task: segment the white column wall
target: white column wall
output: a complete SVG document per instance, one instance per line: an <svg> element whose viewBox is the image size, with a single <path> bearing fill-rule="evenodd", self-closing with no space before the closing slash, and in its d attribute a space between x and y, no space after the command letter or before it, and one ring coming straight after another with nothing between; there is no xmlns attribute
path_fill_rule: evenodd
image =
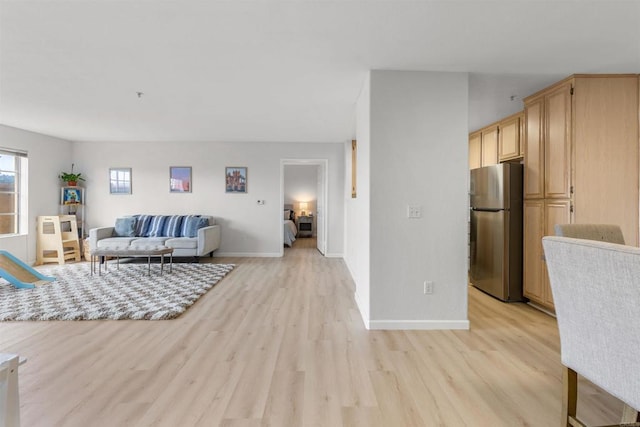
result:
<svg viewBox="0 0 640 427"><path fill-rule="evenodd" d="M370 165L370 73L366 78L356 106L356 121L357 163L356 170L357 198L351 198L351 141L346 142L344 150L346 168L345 187L345 198L346 202L345 217L346 236L345 249L345 262L350 271L356 286L355 299L366 327L369 328L370 312L370 194L370 186L369 182L371 174Z"/></svg>
<svg viewBox="0 0 640 427"><path fill-rule="evenodd" d="M370 306L370 325L372 329L445 329L468 328L467 311L467 184L468 176L467 159L468 75L464 73L371 71L370 126ZM407 219L407 205L421 206L422 218ZM435 283L433 295L425 295L422 288L425 279Z"/></svg>

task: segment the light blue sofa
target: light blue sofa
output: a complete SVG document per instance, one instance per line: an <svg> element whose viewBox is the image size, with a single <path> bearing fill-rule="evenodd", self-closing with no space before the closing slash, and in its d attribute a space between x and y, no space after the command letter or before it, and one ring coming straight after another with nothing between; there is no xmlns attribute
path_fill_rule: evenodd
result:
<svg viewBox="0 0 640 427"><path fill-rule="evenodd" d="M129 247L156 245L163 245L174 249L173 257L193 257L197 258L207 255L213 256L213 252L219 248L221 237L221 230L214 217L203 215L135 215L118 218L114 226L94 228L89 231L89 244L92 251L98 248Z"/></svg>

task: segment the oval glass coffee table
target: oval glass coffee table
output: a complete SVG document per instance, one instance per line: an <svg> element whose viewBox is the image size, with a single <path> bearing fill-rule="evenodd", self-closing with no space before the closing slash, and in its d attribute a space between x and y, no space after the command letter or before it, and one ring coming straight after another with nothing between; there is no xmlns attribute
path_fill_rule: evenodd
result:
<svg viewBox="0 0 640 427"><path fill-rule="evenodd" d="M169 255L169 272L172 273L172 256L174 249L169 247L168 246L139 246L117 247L105 247L96 249L91 252L91 275L95 274L95 264L98 263L98 274L101 275L101 269L102 263L100 260L101 257L115 257L117 261L117 267L119 270L119 261L120 257L147 257L148 267L148 274L151 275L151 257L160 257L160 274L163 274L165 255ZM105 272L107 271L107 260L104 260Z"/></svg>

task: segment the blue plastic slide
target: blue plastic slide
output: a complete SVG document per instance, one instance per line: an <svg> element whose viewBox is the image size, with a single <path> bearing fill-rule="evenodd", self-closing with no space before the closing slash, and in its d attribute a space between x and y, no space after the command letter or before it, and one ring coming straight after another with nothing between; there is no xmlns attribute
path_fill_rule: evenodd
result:
<svg viewBox="0 0 640 427"><path fill-rule="evenodd" d="M45 284L55 280L55 277L51 277L43 275L8 252L0 249L0 276L18 288L34 288L39 285Z"/></svg>

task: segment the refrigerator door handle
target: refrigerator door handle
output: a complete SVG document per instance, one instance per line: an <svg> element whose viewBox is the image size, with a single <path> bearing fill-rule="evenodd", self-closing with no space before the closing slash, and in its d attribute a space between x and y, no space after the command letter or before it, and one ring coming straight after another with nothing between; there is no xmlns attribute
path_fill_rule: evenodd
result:
<svg viewBox="0 0 640 427"><path fill-rule="evenodd" d="M479 208L471 207L471 210L475 211L488 212L498 212L506 210L504 209L495 209L483 208Z"/></svg>

